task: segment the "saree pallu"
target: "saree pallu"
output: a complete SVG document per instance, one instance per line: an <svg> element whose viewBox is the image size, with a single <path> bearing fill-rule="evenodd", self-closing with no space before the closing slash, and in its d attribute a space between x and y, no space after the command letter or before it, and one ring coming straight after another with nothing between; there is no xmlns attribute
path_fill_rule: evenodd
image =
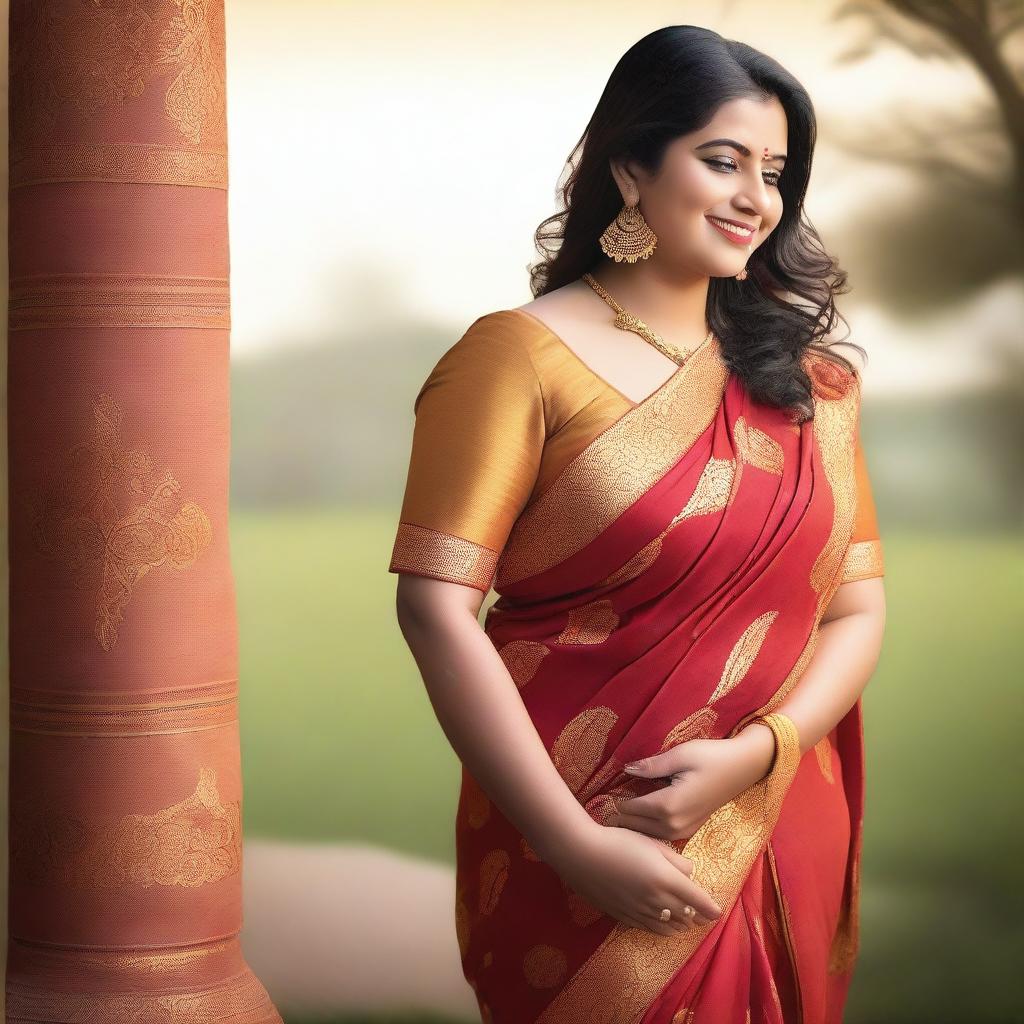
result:
<svg viewBox="0 0 1024 1024"><path fill-rule="evenodd" d="M778 706L799 679L815 649L821 617L837 587L854 523L856 488L854 458L860 398L860 378L810 353L805 364L814 383L815 419L796 425L788 412L756 402L723 363L718 341L712 336L668 381L594 438L518 517L496 567L496 600L484 623L565 783L597 823L606 822L616 799L642 795L664 784L624 774L624 764L694 738L726 738ZM691 838L669 843L695 862L694 878L724 909L720 919L668 936L622 924L584 901L538 856L464 768L456 822L456 929L464 973L476 993L483 1020L495 1024L726 1024L839 1021L856 955L863 774L860 700L829 735L801 757L790 719L775 717L776 754L769 775L714 812Z"/></svg>

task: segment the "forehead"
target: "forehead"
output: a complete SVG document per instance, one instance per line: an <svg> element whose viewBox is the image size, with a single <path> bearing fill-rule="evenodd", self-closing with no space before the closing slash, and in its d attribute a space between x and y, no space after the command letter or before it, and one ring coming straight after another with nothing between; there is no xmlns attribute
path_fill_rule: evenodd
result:
<svg viewBox="0 0 1024 1024"><path fill-rule="evenodd" d="M737 140L757 153L767 146L771 151L785 152L788 132L788 123L784 109L777 97L771 96L766 99L751 97L736 98L723 103L706 126L693 134L696 141L724 136Z"/></svg>

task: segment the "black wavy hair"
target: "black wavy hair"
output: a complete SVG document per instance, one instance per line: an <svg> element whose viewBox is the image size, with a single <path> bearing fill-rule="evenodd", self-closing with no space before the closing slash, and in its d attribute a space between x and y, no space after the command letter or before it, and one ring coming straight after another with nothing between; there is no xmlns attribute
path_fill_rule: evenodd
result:
<svg viewBox="0 0 1024 1024"><path fill-rule="evenodd" d="M749 258L747 279L711 277L706 310L708 324L720 340L723 359L757 401L792 410L795 422L813 418L812 384L803 362L809 349L842 366L845 373L859 374L858 368L839 352L830 351L831 342L822 342L843 318L835 306L835 296L847 291L847 274L827 252L803 210L816 136L816 118L808 92L778 62L749 46L697 25L666 26L639 39L617 62L583 134L566 162L570 172L557 192L565 208L541 222L534 240L542 259L529 267L531 293L536 297L574 281L606 259L597 240L622 207L622 196L608 166L611 159L633 159L655 176L670 142L707 124L721 104L739 97L778 98L788 120L787 158L778 184L784 204L780 223ZM839 338L866 356L863 347Z"/></svg>

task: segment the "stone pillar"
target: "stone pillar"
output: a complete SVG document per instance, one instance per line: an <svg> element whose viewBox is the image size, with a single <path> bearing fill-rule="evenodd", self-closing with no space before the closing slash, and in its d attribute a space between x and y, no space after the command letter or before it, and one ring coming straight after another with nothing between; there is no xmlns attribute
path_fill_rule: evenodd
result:
<svg viewBox="0 0 1024 1024"><path fill-rule="evenodd" d="M237 626L228 534L229 460L229 285L224 0L12 0L10 12L10 107L9 500L11 721L7 1020L31 1021L280 1023L282 1019L241 953L242 794L239 747Z"/></svg>

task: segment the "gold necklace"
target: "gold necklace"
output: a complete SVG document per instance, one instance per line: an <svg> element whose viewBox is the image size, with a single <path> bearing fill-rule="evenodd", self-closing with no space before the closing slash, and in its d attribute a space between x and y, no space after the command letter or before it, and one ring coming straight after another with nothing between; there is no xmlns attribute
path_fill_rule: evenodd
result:
<svg viewBox="0 0 1024 1024"><path fill-rule="evenodd" d="M605 300L616 313L614 326L637 334L677 364L681 366L696 349L683 350L674 345L667 343L645 323L622 308L595 279L590 273L585 273L582 278L595 292ZM709 330L702 344L706 343L713 332Z"/></svg>

